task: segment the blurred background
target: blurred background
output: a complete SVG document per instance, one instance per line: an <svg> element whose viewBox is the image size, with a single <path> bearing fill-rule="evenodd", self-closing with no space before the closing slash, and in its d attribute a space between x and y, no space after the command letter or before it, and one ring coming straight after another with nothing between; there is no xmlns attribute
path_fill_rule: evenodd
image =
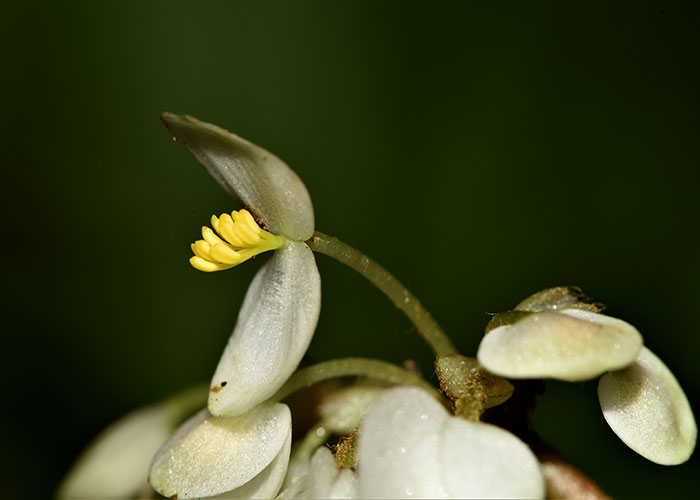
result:
<svg viewBox="0 0 700 500"><path fill-rule="evenodd" d="M646 344L674 370L697 413L700 291L698 50L700 15L697 6L654 1L616 8L606 4L482 7L474 3L337 1L169 2L90 2L6 5L3 14L3 210L5 217L3 326L3 496L48 498L76 455L97 432L124 413L211 377L231 330L248 283L265 256L232 271L205 275L188 266L189 246L212 214L239 208L180 145L174 144L159 119L160 111L187 113L229 129L284 158L304 180L314 200L318 229L358 247L394 272L427 306L466 356L474 354L490 312L508 309L533 292L555 285L576 285L643 332ZM549 383L533 418L539 433L616 498L678 496L697 487L698 458L673 468L652 464L628 449L608 428L599 410L595 381L579 384ZM308 357L316 361L351 355L417 361L427 376L432 376L431 355L404 317L360 276L319 254L324 308Z"/></svg>

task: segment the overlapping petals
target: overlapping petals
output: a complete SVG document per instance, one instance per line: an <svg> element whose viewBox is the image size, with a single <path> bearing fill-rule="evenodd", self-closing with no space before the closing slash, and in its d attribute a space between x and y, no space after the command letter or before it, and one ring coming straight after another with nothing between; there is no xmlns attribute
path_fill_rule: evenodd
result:
<svg viewBox="0 0 700 500"><path fill-rule="evenodd" d="M214 417L205 409L184 423L162 447L154 458L150 472L149 481L155 490L166 497L183 498L208 497L224 493L233 498L241 497L252 498L274 496L282 484L287 467L291 444L291 415L287 405L279 404L262 404L245 414L234 417Z"/></svg>
<svg viewBox="0 0 700 500"><path fill-rule="evenodd" d="M505 430L485 423L467 421L450 415L436 400L420 389L404 387L390 389L371 407L361 428L358 443L358 463L359 497L364 498L540 498L544 496L544 480L537 460L527 445Z"/></svg>
<svg viewBox="0 0 700 500"><path fill-rule="evenodd" d="M305 463L300 465L300 470L296 472L296 476L288 488L282 491L278 497L280 499L352 499L357 498L357 475L350 469L339 469L330 450L325 447L320 447L315 451L310 459Z"/></svg>
<svg viewBox="0 0 700 500"><path fill-rule="evenodd" d="M583 381L603 375L599 382L598 395L603 415L613 431L632 449L653 462L668 465L683 463L692 455L697 439L697 427L692 410L682 389L673 375L660 359L642 345L642 337L636 329L624 321L593 312L598 306L579 301L580 290L558 287L539 292L518 305L515 310L496 318L500 325L488 331L480 344L477 356L480 363L491 372L508 378L555 378L568 381Z"/></svg>

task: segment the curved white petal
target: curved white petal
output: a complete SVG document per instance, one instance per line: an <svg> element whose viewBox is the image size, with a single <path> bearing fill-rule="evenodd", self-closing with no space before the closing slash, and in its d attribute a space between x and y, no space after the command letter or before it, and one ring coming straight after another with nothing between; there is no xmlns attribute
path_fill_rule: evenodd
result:
<svg viewBox="0 0 700 500"><path fill-rule="evenodd" d="M377 402L371 407L361 428L358 440L358 464L359 496L365 498L449 498L444 485L440 461L441 429L450 416L437 401L425 392L416 388L398 387L387 390Z"/></svg>
<svg viewBox="0 0 700 500"><path fill-rule="evenodd" d="M536 498L544 496L544 480L537 460L527 446L515 436L504 430L488 424L470 422L449 415L441 405L427 393L417 388L397 387L388 390L370 409L360 431L358 445L358 476L360 497L369 498L506 498L511 497Z"/></svg>
<svg viewBox="0 0 700 500"><path fill-rule="evenodd" d="M86 450L77 461L59 489L57 497L66 499L101 498L127 498L132 497L142 490L146 482L151 461L158 448L167 440L176 424L178 410L172 404L163 403L139 409L127 415L104 430Z"/></svg>
<svg viewBox="0 0 700 500"><path fill-rule="evenodd" d="M478 360L489 372L509 378L554 378L569 381L579 381L594 378L608 371L622 368L634 362L642 348L642 337L634 327L621 320L579 309L568 309L560 312L547 312L533 314L511 325L500 326L488 332L482 340L477 353Z"/></svg>
<svg viewBox="0 0 700 500"><path fill-rule="evenodd" d="M355 473L349 469L339 469L331 452L327 447L323 446L316 449L311 458L297 472L302 474L293 480L291 485L280 494L278 498L283 499L301 498L308 499L350 499L357 498L357 479Z"/></svg>
<svg viewBox="0 0 700 500"><path fill-rule="evenodd" d="M451 417L443 429L442 459L446 484L452 498L545 498L545 483L537 458L526 444L509 432L499 427L484 423L478 423Z"/></svg>
<svg viewBox="0 0 700 500"><path fill-rule="evenodd" d="M220 127L200 121L191 116L162 113L161 117L164 123L177 142L181 142L224 188L228 192L239 199L251 213L265 222L273 233L280 234L295 240L304 241L312 236L314 229L314 215L310 197L305 186L296 174L279 158L260 147Z"/></svg>
<svg viewBox="0 0 700 500"><path fill-rule="evenodd" d="M276 498L279 499L289 499L304 498L307 491L310 460L296 460L292 456L287 473L283 483L283 489Z"/></svg>
<svg viewBox="0 0 700 500"><path fill-rule="evenodd" d="M214 417L205 409L183 424L157 453L150 470L149 482L155 490L166 497L190 498L214 496L241 487L263 471L283 449L291 431L291 416L288 407L282 404L263 404L244 414L236 417Z"/></svg>
<svg viewBox="0 0 700 500"><path fill-rule="evenodd" d="M665 465L673 465L683 463L692 455L697 439L697 427L691 407L680 385L665 364L647 348L643 348L636 362L623 370L606 374L599 380L598 393L599 401L606 421L622 441L635 451L651 461Z"/></svg>
<svg viewBox="0 0 700 500"><path fill-rule="evenodd" d="M337 391L330 395L321 402L318 411L324 423L324 427L330 432L340 434L347 434L353 431L367 412L371 404L385 391L386 386L374 385L359 383Z"/></svg>
<svg viewBox="0 0 700 500"><path fill-rule="evenodd" d="M284 480L289 462L291 448L292 434L290 430L282 449L268 466L252 480L233 490L212 498L229 500L240 499L267 499L274 498L280 489Z"/></svg>
<svg viewBox="0 0 700 500"><path fill-rule="evenodd" d="M350 469L339 470L331 451L325 447L320 447L314 453L311 458L309 473L309 483L307 491L307 498L314 499L351 499L357 497L356 487L357 487L355 474Z"/></svg>
<svg viewBox="0 0 700 500"><path fill-rule="evenodd" d="M211 383L208 407L212 415L236 415L244 413L269 397L280 387L295 370L307 349L313 335L319 315L321 295L320 278L312 252L303 242L290 242L287 246L274 252L273 256L257 273L248 290L235 327L221 358Z"/></svg>

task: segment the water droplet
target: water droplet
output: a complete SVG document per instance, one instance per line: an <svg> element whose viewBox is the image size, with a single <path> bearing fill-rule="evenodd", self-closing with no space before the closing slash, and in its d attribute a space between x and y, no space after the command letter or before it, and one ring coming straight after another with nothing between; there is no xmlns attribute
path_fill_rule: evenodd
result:
<svg viewBox="0 0 700 500"><path fill-rule="evenodd" d="M406 448L404 447L400 447L400 450L401 454L405 454L406 452Z"/></svg>
<svg viewBox="0 0 700 500"><path fill-rule="evenodd" d="M414 494L414 490L410 487L406 487L405 490L405 494L408 496L413 496Z"/></svg>
<svg viewBox="0 0 700 500"><path fill-rule="evenodd" d="M321 427L316 430L316 435L319 437L323 437L326 433L326 432L325 428Z"/></svg>
<svg viewBox="0 0 700 500"><path fill-rule="evenodd" d="M429 419L429 416L426 414L421 414L420 419L424 421Z"/></svg>
<svg viewBox="0 0 700 500"><path fill-rule="evenodd" d="M552 307L553 310L557 310L558 308L559 307L555 304L553 304Z"/></svg>

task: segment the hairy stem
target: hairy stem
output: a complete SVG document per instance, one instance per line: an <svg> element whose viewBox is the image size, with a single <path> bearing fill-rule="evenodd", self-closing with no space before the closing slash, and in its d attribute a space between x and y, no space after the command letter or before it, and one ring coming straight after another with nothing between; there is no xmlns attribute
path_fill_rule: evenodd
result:
<svg viewBox="0 0 700 500"><path fill-rule="evenodd" d="M316 364L298 371L290 377L288 381L271 397L269 401L279 401L284 399L294 392L322 381L334 378L350 376L361 376L396 384L417 386L423 388L440 400L441 395L433 386L420 377L400 367L385 361L363 358L342 358Z"/></svg>
<svg viewBox="0 0 700 500"><path fill-rule="evenodd" d="M419 333L430 346L436 355L444 355L457 352L450 340L429 312L424 308L416 297L393 275L377 263L356 249L335 238L316 231L313 237L305 242L313 251L327 255L350 267L365 277L387 296L409 319L414 325Z"/></svg>

